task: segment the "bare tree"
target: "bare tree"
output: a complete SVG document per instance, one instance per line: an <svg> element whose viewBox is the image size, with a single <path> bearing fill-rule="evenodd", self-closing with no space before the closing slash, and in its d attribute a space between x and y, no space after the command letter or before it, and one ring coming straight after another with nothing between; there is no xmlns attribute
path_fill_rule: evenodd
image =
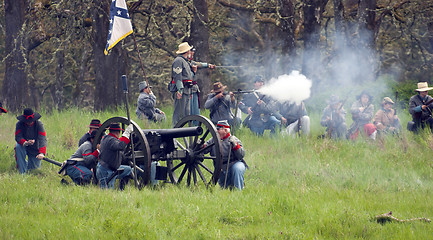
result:
<svg viewBox="0 0 433 240"><path fill-rule="evenodd" d="M209 46L208 11L207 0L194 0L193 19L191 23L191 28L190 41L197 49L195 58L201 61L209 62ZM209 93L211 90L212 82L211 84L210 74L208 69L204 69L197 71L195 78L202 92ZM200 102L204 103L205 99L205 94L200 94ZM201 107L204 107L203 103Z"/></svg>
<svg viewBox="0 0 433 240"><path fill-rule="evenodd" d="M95 6L93 12L93 17L94 21L93 26L93 51L95 75L94 110L104 110L110 108L114 108L118 106L122 103L121 100L122 90L120 86L120 76L126 74L125 67L127 63L126 58L120 43L119 43L113 48L108 56L104 55L103 50L104 52L108 33L108 27L110 1L106 0L94 0Z"/></svg>

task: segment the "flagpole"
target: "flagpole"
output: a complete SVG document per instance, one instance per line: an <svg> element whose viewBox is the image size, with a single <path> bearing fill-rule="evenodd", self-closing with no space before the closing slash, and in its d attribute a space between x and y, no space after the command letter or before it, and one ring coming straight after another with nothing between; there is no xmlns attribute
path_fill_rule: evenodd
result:
<svg viewBox="0 0 433 240"><path fill-rule="evenodd" d="M132 34L135 47L137 51L139 60L140 62L141 68L143 72L146 83L149 88L150 86L148 82L144 67L141 56L136 40L135 33L133 32Z"/></svg>

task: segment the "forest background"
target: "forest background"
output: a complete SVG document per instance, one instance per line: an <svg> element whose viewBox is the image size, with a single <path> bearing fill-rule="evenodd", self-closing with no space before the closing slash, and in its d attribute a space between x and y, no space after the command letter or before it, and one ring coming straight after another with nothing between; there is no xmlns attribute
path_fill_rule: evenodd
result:
<svg viewBox="0 0 433 240"><path fill-rule="evenodd" d="M251 79L257 74L263 75L267 80L297 70L313 81L312 96L308 101L307 107L321 109L331 93L344 94L351 88L356 89L369 88L377 96L392 95L398 90L400 105L405 106L418 81L430 81L432 75L433 33L433 1L417 0L410 1L400 0L295 0L248 1L210 0L127 1L135 36L129 36L114 48L107 57L103 53L107 37L110 0L90 0L74 1L52 0L6 0L1 2L0 31L0 85L2 92L0 99L10 112L21 112L23 107L29 107L61 110L72 107L100 110L122 106L122 91L119 80L122 73L128 76L130 89L129 100L134 102L138 94L137 83L147 78L161 106L172 102L166 86L170 78L172 62L179 43L187 41L197 49L195 56L197 60L235 68L218 68L214 70L201 70L196 76L204 98L211 89L213 82L220 81L227 85L229 90L251 89ZM143 62L141 66L134 37Z"/></svg>

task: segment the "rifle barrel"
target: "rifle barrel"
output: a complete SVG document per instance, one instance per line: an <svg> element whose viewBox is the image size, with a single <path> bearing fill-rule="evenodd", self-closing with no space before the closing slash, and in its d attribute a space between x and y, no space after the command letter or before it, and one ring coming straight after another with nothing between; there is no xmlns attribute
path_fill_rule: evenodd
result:
<svg viewBox="0 0 433 240"><path fill-rule="evenodd" d="M219 66L215 66L215 68L240 68L243 66L232 66L223 65Z"/></svg>
<svg viewBox="0 0 433 240"><path fill-rule="evenodd" d="M44 160L55 165L60 166L63 164L61 163L56 161L48 158L46 157L44 157L43 160Z"/></svg>
<svg viewBox="0 0 433 240"><path fill-rule="evenodd" d="M239 90L232 93L235 94L241 94L252 93L256 91L254 90Z"/></svg>

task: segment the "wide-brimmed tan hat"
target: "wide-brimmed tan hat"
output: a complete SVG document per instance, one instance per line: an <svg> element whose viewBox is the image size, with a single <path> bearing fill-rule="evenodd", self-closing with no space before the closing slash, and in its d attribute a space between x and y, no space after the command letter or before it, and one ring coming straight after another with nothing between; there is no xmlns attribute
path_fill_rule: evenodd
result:
<svg viewBox="0 0 433 240"><path fill-rule="evenodd" d="M415 91L421 92L426 91L432 90L433 88L433 87L428 87L428 83L426 82L419 82L417 85L418 88Z"/></svg>
<svg viewBox="0 0 433 240"><path fill-rule="evenodd" d="M220 82L215 82L213 85L213 90L210 91L213 93L219 93L223 91L224 91L227 86L222 85L222 83Z"/></svg>
<svg viewBox="0 0 433 240"><path fill-rule="evenodd" d="M191 46L187 43L189 42L184 42L180 44L179 43L178 49L176 53L177 54L181 54L185 53L193 48L193 46Z"/></svg>
<svg viewBox="0 0 433 240"><path fill-rule="evenodd" d="M389 103L394 104L393 100L392 99L388 97L384 97L383 100L382 104L384 104Z"/></svg>

